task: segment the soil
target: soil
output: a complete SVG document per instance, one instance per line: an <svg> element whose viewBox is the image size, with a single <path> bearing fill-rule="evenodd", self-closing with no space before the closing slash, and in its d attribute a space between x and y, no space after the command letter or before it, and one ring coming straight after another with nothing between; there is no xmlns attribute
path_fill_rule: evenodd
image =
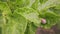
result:
<svg viewBox="0 0 60 34"><path fill-rule="evenodd" d="M49 29L44 29L40 27L37 29L36 34L60 34L60 29L57 28L57 25L54 26L50 28L52 29L47 30Z"/></svg>

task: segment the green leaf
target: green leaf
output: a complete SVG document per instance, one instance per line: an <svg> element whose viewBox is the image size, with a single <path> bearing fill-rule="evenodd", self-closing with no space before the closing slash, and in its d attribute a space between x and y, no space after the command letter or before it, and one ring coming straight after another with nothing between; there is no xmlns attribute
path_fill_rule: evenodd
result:
<svg viewBox="0 0 60 34"><path fill-rule="evenodd" d="M32 23L29 23L27 26L27 28L25 32L25 34L35 34L36 32L37 27Z"/></svg>
<svg viewBox="0 0 60 34"><path fill-rule="evenodd" d="M0 2L0 27L2 27L2 34L5 34L5 30L6 22L6 18L8 14L11 14L11 12L7 4L6 3Z"/></svg>
<svg viewBox="0 0 60 34"><path fill-rule="evenodd" d="M56 7L53 7L49 8L50 12L53 12L57 14L58 15L60 15L60 9L57 9Z"/></svg>
<svg viewBox="0 0 60 34"><path fill-rule="evenodd" d="M35 22L33 23L37 26L40 25L40 21L41 22L39 17L37 16L39 15L38 12L35 12L37 11L31 8L20 8L15 11L16 13L21 15L27 19L28 20L32 22Z"/></svg>
<svg viewBox="0 0 60 34"><path fill-rule="evenodd" d="M8 19L8 21L6 25L5 32L5 34L24 34L24 33L26 29L27 24L27 20L22 16L16 13L12 14L14 15L9 15L7 19Z"/></svg>
<svg viewBox="0 0 60 34"><path fill-rule="evenodd" d="M55 7L56 9L60 9L60 4Z"/></svg>
<svg viewBox="0 0 60 34"><path fill-rule="evenodd" d="M40 4L39 5L39 0L35 0L35 2L33 3L31 7L36 10L37 10Z"/></svg>
<svg viewBox="0 0 60 34"><path fill-rule="evenodd" d="M11 13L10 9L6 3L4 3L0 2L0 10L2 10L2 13L5 14L11 14Z"/></svg>
<svg viewBox="0 0 60 34"><path fill-rule="evenodd" d="M30 0L16 0L16 5L19 7L17 8L21 7L20 8L28 6L30 4Z"/></svg>
<svg viewBox="0 0 60 34"><path fill-rule="evenodd" d="M0 0L2 2L7 2L7 0Z"/></svg>
<svg viewBox="0 0 60 34"><path fill-rule="evenodd" d="M59 16L56 14L52 12L48 11L49 12L47 12L42 13L41 11L40 16L41 18L45 18L46 20L46 24L41 24L41 27L48 29L49 29L59 21L60 17L60 16Z"/></svg>
<svg viewBox="0 0 60 34"><path fill-rule="evenodd" d="M51 1L53 0L49 0L47 1L39 7L38 8L39 11L46 10L50 8L51 7L52 7L56 6L56 1L58 0L55 0Z"/></svg>
<svg viewBox="0 0 60 34"><path fill-rule="evenodd" d="M0 34L2 34L2 27L0 27Z"/></svg>
<svg viewBox="0 0 60 34"><path fill-rule="evenodd" d="M47 1L49 0L40 0L41 5L42 4L46 2Z"/></svg>

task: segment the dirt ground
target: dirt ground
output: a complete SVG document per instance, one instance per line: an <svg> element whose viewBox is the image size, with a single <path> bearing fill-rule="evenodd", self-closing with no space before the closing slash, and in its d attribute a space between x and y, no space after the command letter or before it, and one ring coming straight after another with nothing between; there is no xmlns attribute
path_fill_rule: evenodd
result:
<svg viewBox="0 0 60 34"><path fill-rule="evenodd" d="M57 28L57 25L54 26L49 30L41 28L39 28L37 29L36 34L60 34L60 29Z"/></svg>

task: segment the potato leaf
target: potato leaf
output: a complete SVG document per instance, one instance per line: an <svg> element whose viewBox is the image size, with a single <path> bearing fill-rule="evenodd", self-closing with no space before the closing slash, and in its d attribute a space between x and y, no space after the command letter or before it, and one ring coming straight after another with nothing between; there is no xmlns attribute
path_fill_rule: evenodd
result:
<svg viewBox="0 0 60 34"><path fill-rule="evenodd" d="M27 19L28 20L32 22L34 22L35 25L38 26L40 25L40 21L41 22L39 17L37 16L39 15L38 12L37 13L34 9L30 8L21 8L19 9L18 9L15 11L16 13L21 15Z"/></svg>
<svg viewBox="0 0 60 34"><path fill-rule="evenodd" d="M24 34L24 33L26 29L27 24L27 20L22 16L17 14L17 13L12 14L14 15L9 15L7 19L8 19L8 21L6 25L5 32L5 34Z"/></svg>

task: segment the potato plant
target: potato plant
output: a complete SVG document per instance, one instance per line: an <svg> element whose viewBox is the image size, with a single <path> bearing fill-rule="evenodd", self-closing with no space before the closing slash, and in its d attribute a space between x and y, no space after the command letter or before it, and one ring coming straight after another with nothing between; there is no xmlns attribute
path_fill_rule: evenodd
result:
<svg viewBox="0 0 60 34"><path fill-rule="evenodd" d="M35 34L38 27L41 27L45 29L50 29L53 25L57 24L60 20L60 0L0 0L0 34Z"/></svg>

